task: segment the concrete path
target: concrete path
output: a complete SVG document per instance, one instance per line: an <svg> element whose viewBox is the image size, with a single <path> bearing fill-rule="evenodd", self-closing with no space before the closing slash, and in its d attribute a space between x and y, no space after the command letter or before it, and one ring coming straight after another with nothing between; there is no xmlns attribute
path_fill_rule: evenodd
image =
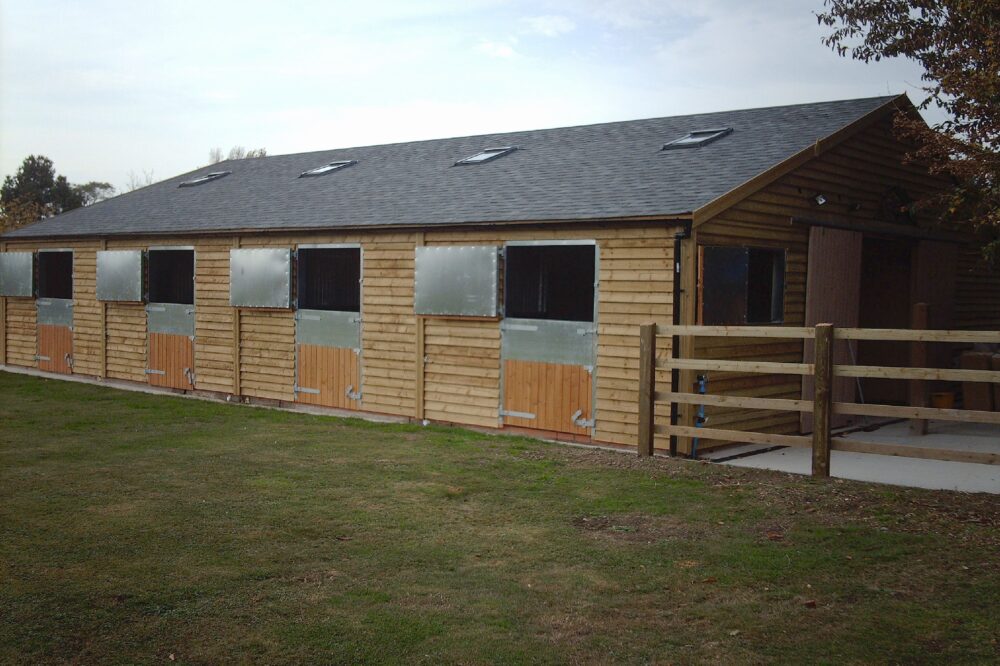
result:
<svg viewBox="0 0 1000 666"><path fill-rule="evenodd" d="M1000 466L919 459L833 451L831 455L831 473L834 477L912 487L1000 494ZM934 448L1000 453L1000 426L932 421L927 436L913 436L909 434L909 425L905 422L889 424L874 431L853 433L844 437L850 439ZM763 451L724 462L734 466L774 470L809 475L811 466L811 450L799 448L784 448L767 452L765 447L742 446L725 452L730 455ZM721 452L712 457L723 457Z"/></svg>

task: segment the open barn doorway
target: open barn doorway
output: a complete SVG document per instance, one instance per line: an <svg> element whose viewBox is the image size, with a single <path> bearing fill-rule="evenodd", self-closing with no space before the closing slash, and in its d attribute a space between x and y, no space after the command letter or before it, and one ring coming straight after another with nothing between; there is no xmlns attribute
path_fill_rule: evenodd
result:
<svg viewBox="0 0 1000 666"><path fill-rule="evenodd" d="M357 245L318 245L314 246L299 246L297 254L296 371L296 401L304 403L346 409L359 409L361 396L360 328L361 324L361 248Z"/></svg>
<svg viewBox="0 0 1000 666"><path fill-rule="evenodd" d="M596 282L598 256L596 244L591 241L551 242L533 241L507 244L505 251L504 318L501 326L502 348L502 417L505 425L587 437L592 433L595 356L597 287Z"/></svg>
<svg viewBox="0 0 1000 666"><path fill-rule="evenodd" d="M194 248L178 247L164 248L150 248L147 257L147 274L148 302L147 306L148 356L146 373L150 385L180 389L192 389L195 384L194 346L195 330L195 290L194 286L195 258Z"/></svg>
<svg viewBox="0 0 1000 666"><path fill-rule="evenodd" d="M65 374L72 374L73 333L73 252L69 250L44 250L38 252L37 261L37 346L38 366L40 370Z"/></svg>

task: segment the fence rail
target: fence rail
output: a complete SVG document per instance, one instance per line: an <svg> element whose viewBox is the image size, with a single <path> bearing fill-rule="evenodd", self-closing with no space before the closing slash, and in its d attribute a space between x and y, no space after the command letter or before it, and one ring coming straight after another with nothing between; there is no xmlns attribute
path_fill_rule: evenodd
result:
<svg viewBox="0 0 1000 666"><path fill-rule="evenodd" d="M850 415L909 419L915 424L926 424L927 419L1000 425L1000 412L927 407L925 381L983 382L1000 384L1000 371L911 367L837 365L833 358L834 341L846 340L911 342L913 359L925 359L924 343L1000 343L1000 331L975 331L837 328L830 324L807 327L710 326L646 324L640 327L640 365L638 454L652 456L655 435L703 439L812 449L812 475L828 477L831 450L927 459L1000 465L1000 453L953 450L846 439L832 436L832 415ZM657 336L793 339L812 340L815 344L814 363L687 358L656 359ZM679 372L700 370L730 373L813 376L816 390L813 400L705 394L680 391ZM795 435L712 428L677 423L677 405L700 405L726 408L811 413L813 417L813 435ZM911 382L911 406L833 402L832 395L833 377L899 379ZM674 370L670 390L656 390L656 369ZM655 423L656 405L671 406L671 424ZM926 318L926 305L914 312ZM677 453L672 442L671 453Z"/></svg>

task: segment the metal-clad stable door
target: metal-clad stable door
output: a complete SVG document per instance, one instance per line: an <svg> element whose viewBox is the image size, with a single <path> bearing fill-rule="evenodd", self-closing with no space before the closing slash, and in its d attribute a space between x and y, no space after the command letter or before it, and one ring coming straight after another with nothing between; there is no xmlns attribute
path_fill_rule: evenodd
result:
<svg viewBox="0 0 1000 666"><path fill-rule="evenodd" d="M361 360L360 337L361 316L359 312L349 311L306 310L296 311L296 400L303 403L345 409L359 409L361 396Z"/></svg>
<svg viewBox="0 0 1000 666"><path fill-rule="evenodd" d="M70 374L73 366L73 252L69 250L42 250L38 252L35 268L37 272L37 297L36 301L37 315L37 357L39 370Z"/></svg>
<svg viewBox="0 0 1000 666"><path fill-rule="evenodd" d="M361 312L362 296L362 250L359 244L319 244L315 245L299 245L296 251L296 357L295 395L298 402L342 409L360 409L362 397Z"/></svg>
<svg viewBox="0 0 1000 666"><path fill-rule="evenodd" d="M38 369L45 371L67 374L72 374L73 358L73 300L57 298L38 298L36 302L37 312L37 351Z"/></svg>
<svg viewBox="0 0 1000 666"><path fill-rule="evenodd" d="M151 303L146 306L148 338L148 365L147 372L149 385L180 389L192 389L195 384L194 348L195 328L195 306L187 304L163 303Z"/></svg>
<svg viewBox="0 0 1000 666"><path fill-rule="evenodd" d="M504 318L501 323L501 418L504 425L582 436L592 436L594 429L598 253L594 241L526 241L508 243L504 256Z"/></svg>

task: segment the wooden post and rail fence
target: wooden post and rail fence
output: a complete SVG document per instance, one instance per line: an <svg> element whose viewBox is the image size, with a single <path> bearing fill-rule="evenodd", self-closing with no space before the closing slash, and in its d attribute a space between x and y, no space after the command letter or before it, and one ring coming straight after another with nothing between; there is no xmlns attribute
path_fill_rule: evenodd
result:
<svg viewBox="0 0 1000 666"><path fill-rule="evenodd" d="M644 324L640 328L638 455L653 456L655 435L671 437L670 455L676 455L676 437L812 449L812 475L819 477L829 477L831 450L961 462L1000 465L1000 453L953 450L847 439L832 436L833 415L845 415L910 419L911 433L924 434L928 419L999 425L1000 412L928 407L926 399L927 381L983 382L1000 384L1000 371L943 368L842 365L834 363L834 342L870 340L906 342L911 344L910 364L926 364L926 343L1000 343L1000 331L974 331L838 328L829 323L810 327L770 326L713 326ZM816 357L813 363L677 358L678 338L686 336L814 340ZM677 405L704 406L771 411L810 412L814 418L812 436L709 428L676 423ZM699 370L730 373L813 376L815 388L813 400L692 393L693 383L678 378ZM834 377L910 380L910 406L837 402L832 399ZM672 337L673 358L657 360L657 337ZM672 370L671 389L657 390L656 369ZM656 405L671 406L672 423L656 424ZM915 324L922 315L915 309Z"/></svg>

